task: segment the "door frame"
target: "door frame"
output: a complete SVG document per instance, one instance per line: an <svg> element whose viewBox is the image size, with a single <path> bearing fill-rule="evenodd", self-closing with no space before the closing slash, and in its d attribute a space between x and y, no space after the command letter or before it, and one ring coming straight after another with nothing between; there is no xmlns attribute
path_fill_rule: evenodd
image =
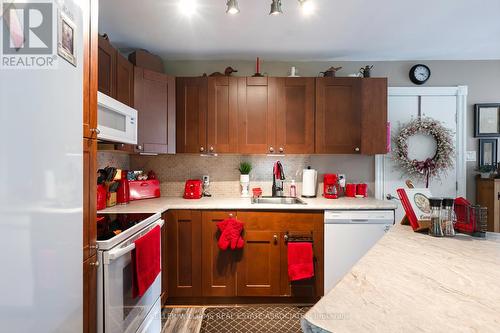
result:
<svg viewBox="0 0 500 333"><path fill-rule="evenodd" d="M466 197L466 141L467 117L466 119L468 86L451 86L449 87L388 87L388 99L392 96L455 96L457 101L457 111L456 115L457 119L456 142L456 159L457 181L457 195ZM375 155L375 196L377 199L384 200L384 180L385 162L384 155Z"/></svg>

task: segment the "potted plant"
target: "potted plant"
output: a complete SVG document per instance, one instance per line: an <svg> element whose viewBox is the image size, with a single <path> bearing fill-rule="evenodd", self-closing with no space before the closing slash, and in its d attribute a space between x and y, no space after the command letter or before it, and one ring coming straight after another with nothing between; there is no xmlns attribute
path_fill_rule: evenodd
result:
<svg viewBox="0 0 500 333"><path fill-rule="evenodd" d="M477 171L480 173L481 178L485 179L490 178L491 173L496 169L494 165L490 164L486 164L478 167Z"/></svg>
<svg viewBox="0 0 500 333"><path fill-rule="evenodd" d="M250 181L249 175L252 169L252 165L248 162L245 161L240 163L239 169L240 173L241 196L242 197L250 197L249 190L249 179Z"/></svg>

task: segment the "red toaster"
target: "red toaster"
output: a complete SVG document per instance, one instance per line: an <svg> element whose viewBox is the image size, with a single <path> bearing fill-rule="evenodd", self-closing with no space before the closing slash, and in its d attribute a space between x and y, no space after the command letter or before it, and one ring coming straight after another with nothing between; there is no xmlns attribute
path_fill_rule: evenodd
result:
<svg viewBox="0 0 500 333"><path fill-rule="evenodd" d="M200 199L202 196L202 181L198 179L189 179L191 180L187 180L185 185L184 196L182 196L186 199Z"/></svg>

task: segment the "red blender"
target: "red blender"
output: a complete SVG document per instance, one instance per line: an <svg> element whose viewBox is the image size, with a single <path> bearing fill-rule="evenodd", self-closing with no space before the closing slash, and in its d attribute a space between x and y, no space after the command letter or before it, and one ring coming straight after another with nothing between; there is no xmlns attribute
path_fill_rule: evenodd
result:
<svg viewBox="0 0 500 333"><path fill-rule="evenodd" d="M328 199L337 199L338 197L339 190L338 185L339 185L338 180L338 175L336 174L325 174L324 177L324 191L323 196Z"/></svg>

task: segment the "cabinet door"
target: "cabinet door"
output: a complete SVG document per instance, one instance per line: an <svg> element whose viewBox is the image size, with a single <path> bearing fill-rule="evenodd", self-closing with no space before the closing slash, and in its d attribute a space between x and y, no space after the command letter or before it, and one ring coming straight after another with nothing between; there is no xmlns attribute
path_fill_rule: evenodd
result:
<svg viewBox="0 0 500 333"><path fill-rule="evenodd" d="M93 256L83 262L83 333L93 333L97 332L97 268L99 264L96 256Z"/></svg>
<svg viewBox="0 0 500 333"><path fill-rule="evenodd" d="M277 144L278 152L297 154L305 154L314 153L314 124L315 82L314 78L279 78L277 82Z"/></svg>
<svg viewBox="0 0 500 333"><path fill-rule="evenodd" d="M99 35L98 38L98 90L103 93L114 98L116 93L116 69L117 53L116 49L112 46L108 39L104 37Z"/></svg>
<svg viewBox="0 0 500 333"><path fill-rule="evenodd" d="M361 145L361 102L360 104L361 82L361 78L316 78L316 153L327 153L350 154L359 153Z"/></svg>
<svg viewBox="0 0 500 333"><path fill-rule="evenodd" d="M97 102L98 68L98 46L97 17L98 5L97 0L84 1L82 6L84 23L83 26L83 40L84 44L83 49L83 135L86 138L96 138L97 122Z"/></svg>
<svg viewBox="0 0 500 333"><path fill-rule="evenodd" d="M180 210L167 212L167 226L168 272L168 287L169 297L197 297L201 296L201 268L202 264L201 257L201 211Z"/></svg>
<svg viewBox="0 0 500 333"><path fill-rule="evenodd" d="M254 230L245 230L244 238L245 242L242 258L238 265L237 274L238 278L237 293L238 296L280 296L280 234L278 231Z"/></svg>
<svg viewBox="0 0 500 333"><path fill-rule="evenodd" d="M261 154L277 152L275 146L276 142L276 78L260 77L249 77L245 78L238 78L238 152L246 154Z"/></svg>
<svg viewBox="0 0 500 333"><path fill-rule="evenodd" d="M362 88L361 101L362 105L361 140L361 153L369 155L378 154L387 154L387 125L388 103L387 78L366 78L362 80Z"/></svg>
<svg viewBox="0 0 500 333"><path fill-rule="evenodd" d="M138 151L146 153L174 153L175 131L175 79L170 76L138 67L134 67L134 105L138 112Z"/></svg>
<svg viewBox="0 0 500 333"><path fill-rule="evenodd" d="M117 54L116 77L116 99L121 102L129 106L133 107L134 77L134 69L133 64L120 54Z"/></svg>
<svg viewBox="0 0 500 333"><path fill-rule="evenodd" d="M161 286L162 291L161 294L161 303L163 306L166 302L168 295L168 276L169 272L168 265L168 231L167 233L168 225L168 216L165 212L162 217L165 223L161 230L161 260L162 280Z"/></svg>
<svg viewBox="0 0 500 333"><path fill-rule="evenodd" d="M236 212L207 211L202 212L202 292L203 296L221 296L225 297L236 296L236 269L237 259L241 251L225 250L227 251L220 250L218 246L218 240L220 236L216 223L224 220L230 217L230 214L236 215Z"/></svg>
<svg viewBox="0 0 500 333"><path fill-rule="evenodd" d="M207 145L209 152L220 153L237 153L237 123L238 99L237 78L231 77L208 77L208 104L207 127Z"/></svg>
<svg viewBox="0 0 500 333"><path fill-rule="evenodd" d="M97 234L96 209L96 186L97 180L96 176L97 168L96 164L97 144L97 140L85 139L83 141L83 168L84 172L83 177L83 260L95 255L96 253L96 240Z"/></svg>
<svg viewBox="0 0 500 333"><path fill-rule="evenodd" d="M195 153L207 151L207 137L206 133L207 121L207 88L208 78L204 77L181 77L176 78L176 93L177 97L176 112L176 141L178 153Z"/></svg>

